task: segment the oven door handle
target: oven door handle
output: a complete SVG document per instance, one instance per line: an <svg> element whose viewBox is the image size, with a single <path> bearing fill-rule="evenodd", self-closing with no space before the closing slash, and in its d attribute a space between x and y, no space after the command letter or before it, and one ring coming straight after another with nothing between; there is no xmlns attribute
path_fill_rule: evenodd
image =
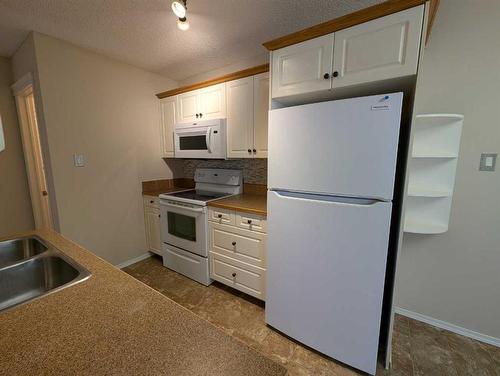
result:
<svg viewBox="0 0 500 376"><path fill-rule="evenodd" d="M181 209L187 211L199 213L203 213L205 209L201 208L196 208L188 207L181 205L177 205L169 203L165 203L160 201L160 204L164 206L174 208Z"/></svg>
<svg viewBox="0 0 500 376"><path fill-rule="evenodd" d="M207 127L206 136L207 152L209 153L213 152L211 150L211 141L212 127Z"/></svg>

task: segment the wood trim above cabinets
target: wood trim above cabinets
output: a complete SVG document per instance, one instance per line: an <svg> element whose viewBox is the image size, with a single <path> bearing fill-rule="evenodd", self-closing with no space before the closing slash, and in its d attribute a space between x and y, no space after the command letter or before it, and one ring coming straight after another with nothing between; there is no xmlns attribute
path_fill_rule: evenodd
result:
<svg viewBox="0 0 500 376"><path fill-rule="evenodd" d="M427 31L426 36L425 45L427 45L429 40L430 35L436 16L437 12L440 2L440 0L431 0L430 3L429 14L429 18L427 26Z"/></svg>
<svg viewBox="0 0 500 376"><path fill-rule="evenodd" d="M332 33L353 26L363 23L398 12L424 4L428 0L388 0L384 2L334 19L281 37L264 43L263 46L272 51L308 40ZM439 0L430 0L431 14L430 21L428 27L427 39L430 34L433 20L439 4Z"/></svg>
<svg viewBox="0 0 500 376"><path fill-rule="evenodd" d="M156 94L156 96L160 99L195 90L203 88L217 84L251 76L269 71L269 64L264 64L258 66L239 71L222 76L209 80L186 86L181 87Z"/></svg>

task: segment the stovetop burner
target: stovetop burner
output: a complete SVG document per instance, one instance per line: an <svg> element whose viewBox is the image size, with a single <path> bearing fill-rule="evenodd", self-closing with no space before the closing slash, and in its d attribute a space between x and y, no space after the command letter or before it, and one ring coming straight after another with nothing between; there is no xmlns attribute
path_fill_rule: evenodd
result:
<svg viewBox="0 0 500 376"><path fill-rule="evenodd" d="M232 195L227 193L215 192L205 191L193 189L194 190L185 191L169 194L169 196L174 197L192 200L200 201L205 202L225 197Z"/></svg>

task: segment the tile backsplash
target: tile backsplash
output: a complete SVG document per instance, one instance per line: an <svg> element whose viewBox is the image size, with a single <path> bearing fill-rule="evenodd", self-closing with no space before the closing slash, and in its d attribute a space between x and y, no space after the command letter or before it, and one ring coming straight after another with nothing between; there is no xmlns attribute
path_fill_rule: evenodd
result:
<svg viewBox="0 0 500 376"><path fill-rule="evenodd" d="M183 177L193 179L196 168L215 168L238 169L243 170L244 183L267 185L267 159L252 159L230 160L208 160L186 159L182 161Z"/></svg>

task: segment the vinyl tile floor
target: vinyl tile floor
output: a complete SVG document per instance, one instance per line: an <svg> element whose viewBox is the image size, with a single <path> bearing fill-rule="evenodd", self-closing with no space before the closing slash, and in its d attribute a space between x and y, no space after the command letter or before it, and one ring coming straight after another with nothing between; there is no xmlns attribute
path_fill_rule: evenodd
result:
<svg viewBox="0 0 500 376"><path fill-rule="evenodd" d="M216 282L206 287L164 267L160 257L155 256L124 268L124 271L195 313L264 355L284 365L292 376L306 375L329 376L357 375L361 373L329 358L321 355L282 335L264 324L264 304L260 301ZM396 315L393 342L393 367L389 370L384 370L380 365L376 375L405 376L448 376L461 376L465 375L484 376L500 376L500 349L402 316Z"/></svg>

